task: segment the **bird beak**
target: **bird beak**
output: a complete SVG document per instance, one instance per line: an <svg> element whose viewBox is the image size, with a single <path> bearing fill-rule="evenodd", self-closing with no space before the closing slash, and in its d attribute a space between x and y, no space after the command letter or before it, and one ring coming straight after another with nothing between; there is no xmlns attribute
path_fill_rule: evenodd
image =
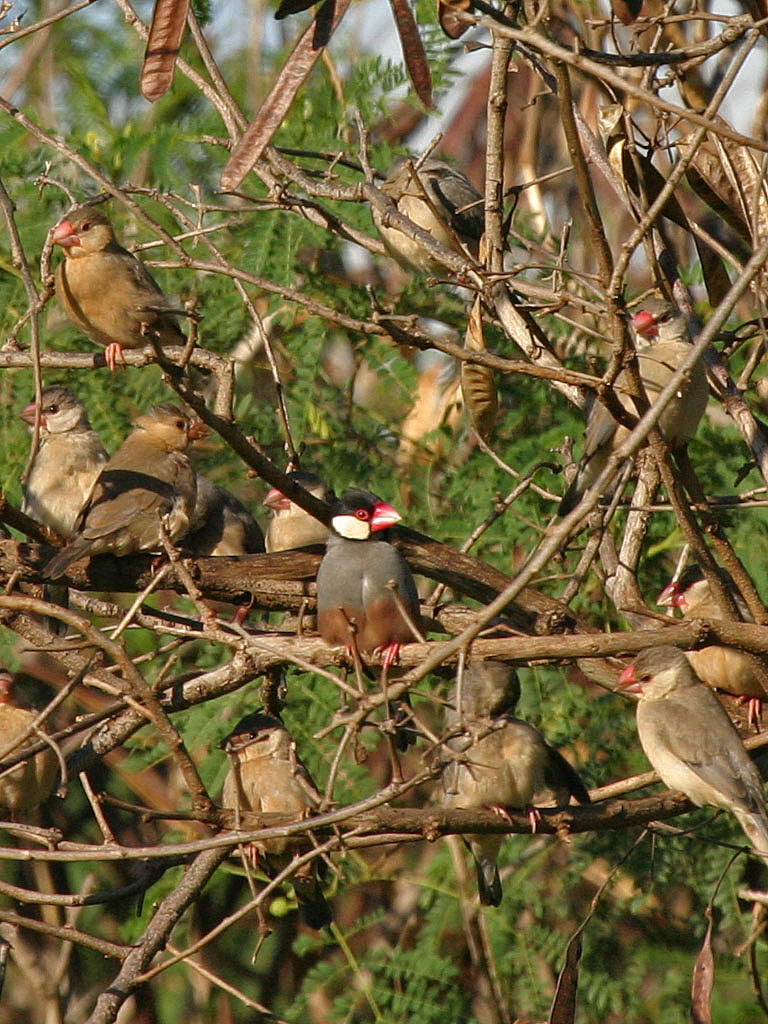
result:
<svg viewBox="0 0 768 1024"><path fill-rule="evenodd" d="M402 517L391 505L383 502L378 502L374 508L371 520L371 532L377 532L389 528L401 521Z"/></svg>
<svg viewBox="0 0 768 1024"><path fill-rule="evenodd" d="M210 432L207 426L200 419L193 419L190 424L188 431L188 436L190 440L197 440L206 437Z"/></svg>
<svg viewBox="0 0 768 1024"><path fill-rule="evenodd" d="M636 677L634 665L630 665L622 671L619 677L619 684L616 688L617 690L635 693L642 693L642 684Z"/></svg>
<svg viewBox="0 0 768 1024"><path fill-rule="evenodd" d="M265 506L275 511L289 509L291 505L291 501L277 488L271 488L264 500Z"/></svg>
<svg viewBox="0 0 768 1024"><path fill-rule="evenodd" d="M633 327L637 334L646 339L654 339L658 334L658 327L655 317L648 311L640 310L632 319Z"/></svg>
<svg viewBox="0 0 768 1024"><path fill-rule="evenodd" d="M683 596L679 594L677 583L673 581L667 585L656 600L657 606L666 607L674 607L678 606L678 598Z"/></svg>
<svg viewBox="0 0 768 1024"><path fill-rule="evenodd" d="M21 413L19 413L19 418L23 420L33 428L35 423L37 410L37 405L33 402L23 409ZM41 415L40 420L41 425L44 425L45 419Z"/></svg>
<svg viewBox="0 0 768 1024"><path fill-rule="evenodd" d="M67 220L62 220L54 229L51 239L53 244L57 244L66 248L79 244L79 237L74 227L71 222Z"/></svg>

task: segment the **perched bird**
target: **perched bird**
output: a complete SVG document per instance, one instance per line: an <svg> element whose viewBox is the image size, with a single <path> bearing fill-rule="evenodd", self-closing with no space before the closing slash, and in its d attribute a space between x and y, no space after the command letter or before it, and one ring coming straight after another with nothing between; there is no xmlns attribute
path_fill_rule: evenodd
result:
<svg viewBox="0 0 768 1024"><path fill-rule="evenodd" d="M208 433L204 425L172 405L159 405L147 414L137 417L133 431L104 467L76 523L76 539L52 558L43 571L44 578L54 579L62 575L71 563L81 558L108 552L120 556L158 549L160 543L162 522L171 542L187 533L196 497L196 477L186 452L190 443Z"/></svg>
<svg viewBox="0 0 768 1024"><path fill-rule="evenodd" d="M697 677L683 653L676 648L662 646L645 650L620 675L619 688L638 694L637 729L643 750L666 786L682 792L697 806L713 806L733 812L756 851L768 857L768 825L762 781L737 732L715 695Z"/></svg>
<svg viewBox="0 0 768 1024"><path fill-rule="evenodd" d="M324 544L328 537L328 528L298 505L290 500L276 488L271 488L263 503L273 512L265 536L266 552L275 552L294 549L316 544ZM321 501L332 501L336 498L319 476L308 472L296 471L287 475L293 482L300 485Z"/></svg>
<svg viewBox="0 0 768 1024"><path fill-rule="evenodd" d="M77 208L55 226L52 242L63 247L64 257L55 274L55 289L57 297L68 317L91 340L104 347L107 364L113 372L124 348L139 348L149 344L149 335L153 335L161 345L183 345L186 339L175 318L185 312L174 307L141 261L117 242L110 222L101 211L86 205Z"/></svg>
<svg viewBox="0 0 768 1024"><path fill-rule="evenodd" d="M462 243L475 257L484 228L484 199L463 172L438 159L428 159L416 170L410 161L399 162L380 188L393 200L399 212L428 233L438 242L456 252L462 252ZM418 242L398 229L386 223L386 216L373 206L372 213L374 222L390 255L400 263L417 272L434 273L441 271L444 267Z"/></svg>
<svg viewBox="0 0 768 1024"><path fill-rule="evenodd" d="M220 745L230 754L232 763L222 790L222 805L239 812L272 813L305 818L320 806L321 797L306 769L297 756L291 736L278 719L262 713L255 713L244 717ZM304 921L312 928L319 929L329 925L334 917L322 891L319 875L322 861L314 860L300 867L292 877ZM263 858L267 874L274 874L286 867L291 858L290 849L309 848L308 840L271 839L253 844L256 853Z"/></svg>
<svg viewBox="0 0 768 1024"><path fill-rule="evenodd" d="M710 687L747 699L748 703L748 720L756 725L760 720L762 701L768 698L768 692L760 680L767 676L758 659L750 653L728 646L710 645L698 650L685 652L686 657L699 678ZM657 600L658 606L679 608L684 618L722 619L723 614L699 565L695 563L686 569L677 581L669 583ZM735 601L744 622L753 621L730 574L725 570L720 570L721 576Z"/></svg>
<svg viewBox="0 0 768 1024"><path fill-rule="evenodd" d="M458 685L451 690L445 712L445 727L449 732L461 726L464 721L474 719L491 719L514 711L520 696L520 685L518 675L514 668L503 662L487 660L475 662L465 664L461 686L461 715L458 706Z"/></svg>
<svg viewBox="0 0 768 1024"><path fill-rule="evenodd" d="M333 507L330 533L317 577L318 632L329 644L342 644L351 650L353 622L356 647L362 655L382 652L385 665L392 665L397 659L401 645L415 639L409 619L417 628L420 620L418 595L413 577L405 558L380 535L401 520L394 508L361 488L347 488Z"/></svg>
<svg viewBox="0 0 768 1024"><path fill-rule="evenodd" d="M73 538L78 516L96 480L109 458L97 433L92 429L84 406L73 392L67 388L56 385L44 388L40 410L39 445L23 488L22 511L38 522L53 529L64 538ZM33 428L37 411L37 403L31 402L20 414L21 418Z"/></svg>
<svg viewBox="0 0 768 1024"><path fill-rule="evenodd" d="M230 492L200 475L196 476L196 498L190 521L189 532L183 540L183 549L195 557L218 556L237 556L259 553L265 551L264 538L261 529L244 505Z"/></svg>
<svg viewBox="0 0 768 1024"><path fill-rule="evenodd" d="M651 299L632 319L637 342L639 372L648 400L651 405L691 350L686 319L678 310L662 300ZM597 479L604 468L610 454L626 440L630 430L615 421L605 406L596 400L592 406L586 427L584 455L576 476L562 500L558 512L564 516L577 505L583 494ZM681 447L693 437L706 407L708 396L708 387L704 362L700 359L695 365L688 380L663 412L658 422L659 431L672 448ZM636 413L634 403L628 394L618 389L629 382L626 374L622 372L617 379L616 395L623 408Z"/></svg>
<svg viewBox="0 0 768 1024"><path fill-rule="evenodd" d="M533 805L534 798L554 799L558 806L567 806L571 795L580 803L590 803L590 797L580 777L560 753L548 743L535 727L504 712L497 717L477 716L464 722L464 732L447 738L441 781L446 807L469 809L489 808L506 818L508 809L528 810L533 832L539 816ZM475 860L480 901L485 905L498 906L502 898L502 889L496 862L503 835L473 835L467 842ZM485 705L485 697L480 698L479 706ZM479 692L486 693L484 683Z"/></svg>
<svg viewBox="0 0 768 1024"><path fill-rule="evenodd" d="M47 747L0 777L0 807L5 808L15 820L19 814L29 812L47 800L53 790L57 774L58 762L52 749ZM0 670L0 749L6 750L29 729L37 716L33 711L18 706L14 698L12 677L6 670ZM21 748L37 742L37 737L32 733L28 739L22 741ZM18 748L5 755L10 757L18 753Z"/></svg>

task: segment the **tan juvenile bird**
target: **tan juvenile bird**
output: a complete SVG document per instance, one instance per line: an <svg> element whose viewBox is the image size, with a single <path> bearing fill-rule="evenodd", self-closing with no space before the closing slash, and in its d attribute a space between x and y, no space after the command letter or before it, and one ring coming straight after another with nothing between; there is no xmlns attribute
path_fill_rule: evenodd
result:
<svg viewBox="0 0 768 1024"><path fill-rule="evenodd" d="M108 552L120 557L160 548L161 522L171 542L187 534L196 496L196 476L186 452L190 442L207 434L205 426L173 405L159 405L147 414L137 417L133 431L103 469L76 524L76 540L52 558L43 571L44 578L54 579L62 575L71 563L81 558Z"/></svg>
<svg viewBox="0 0 768 1024"><path fill-rule="evenodd" d="M473 714L474 709L497 708L517 699L516 675L507 665L506 681L499 663L477 663L463 681L463 686L469 683L467 694L462 700L464 720L460 727L455 708L445 716L449 733L441 780L445 806L467 809L490 808L506 818L508 809L527 810L534 832L539 815L533 805L533 799L554 800L559 807L567 805L572 795L579 803L590 803L590 797L579 775L558 751L547 742L539 730L507 712L494 717ZM502 888L496 863L503 836L496 834L470 836L468 844L475 860L480 901L485 905L499 906L502 898Z"/></svg>
<svg viewBox="0 0 768 1024"><path fill-rule="evenodd" d="M53 230L52 241L64 249L64 258L56 271L55 286L56 295L68 317L91 340L104 347L107 366L114 371L123 349L145 347L149 342L149 335L153 335L161 345L184 345L186 340L175 319L185 311L175 308L141 261L117 242L110 222L104 214L93 207L85 205L77 208L61 221Z"/></svg>
<svg viewBox="0 0 768 1024"><path fill-rule="evenodd" d="M220 745L231 756L231 766L222 790L222 806L240 812L269 813L281 814L299 819L317 810L322 799L308 772L296 754L295 745L289 733L278 719L262 713L255 713L244 717ZM315 859L301 866L291 877L304 922L312 928L319 929L329 925L334 917L322 891L320 876L322 861ZM252 844L268 875L276 874L290 863L292 851L309 849L307 838L283 839L276 838Z"/></svg>
<svg viewBox="0 0 768 1024"><path fill-rule="evenodd" d="M450 732L461 726L462 722L468 719L491 719L513 712L520 697L520 685L517 673L510 665L500 661L487 660L467 662L464 668L461 686L461 716L458 707L458 684L451 690L445 710L445 729Z"/></svg>
<svg viewBox="0 0 768 1024"><path fill-rule="evenodd" d="M276 488L271 488L263 502L270 510L272 514L265 536L266 552L275 552L294 549L316 544L325 544L328 538L328 527L288 498ZM288 475L291 480L322 501L333 502L336 498L320 477L313 473L296 470Z"/></svg>
<svg viewBox="0 0 768 1024"><path fill-rule="evenodd" d="M462 253L462 243L475 257L484 228L484 199L463 172L440 160L428 159L415 171L411 161L399 162L381 186L381 190L393 200L399 212L428 233L438 242L456 252ZM438 273L445 268L417 241L398 229L386 223L386 216L373 206L372 213L374 222L390 255L409 269L426 273Z"/></svg>
<svg viewBox="0 0 768 1024"><path fill-rule="evenodd" d="M0 778L0 808L6 809L14 820L45 802L51 794L56 780L58 761L52 749L47 747ZM0 749L5 750L28 731L37 716L33 711L18 706L14 698L12 677L6 670L0 670ZM33 732L28 739L22 741L20 748L8 753L9 758L27 746L37 742L38 738Z"/></svg>
<svg viewBox="0 0 768 1024"><path fill-rule="evenodd" d="M765 674L755 656L737 648L719 645L710 645L698 650L685 652L685 656L700 679L709 686L746 699L748 703L748 721L754 724L759 723L763 701L768 699L768 693L761 682ZM694 563L684 571L678 580L668 584L657 600L659 606L680 608L684 619L722 619L723 614L699 565ZM737 605L743 621L752 622L752 618L730 574L725 570L720 570L722 578Z"/></svg>
<svg viewBox="0 0 768 1024"><path fill-rule="evenodd" d="M84 406L72 391L59 385L44 388L40 410L39 446L23 489L22 511L38 522L53 529L64 538L73 538L78 516L99 474L109 458L97 433L92 429ZM33 428L37 411L36 403L32 402L20 413L20 417Z"/></svg>
<svg viewBox="0 0 768 1024"><path fill-rule="evenodd" d="M714 806L733 813L756 851L763 856L768 856L768 821L762 780L733 725L716 697L697 677L683 653L675 648L664 646L645 650L621 673L619 688L638 694L637 729L644 752L664 783L671 789L682 791L696 806Z"/></svg>
<svg viewBox="0 0 768 1024"><path fill-rule="evenodd" d="M649 403L653 403L691 350L687 321L677 308L662 300L652 299L633 317L633 326L637 341L639 372ZM615 421L605 406L595 399L588 417L583 457L576 476L561 502L557 513L564 516L577 505L585 491L597 480L609 457L627 438L629 430ZM690 376L666 407L658 422L659 431L672 448L681 447L692 438L705 411L708 398L708 387L704 362L701 358L693 368ZM628 394L618 389L629 382L623 372L617 379L616 395L623 408L636 414L634 403Z"/></svg>
<svg viewBox="0 0 768 1024"><path fill-rule="evenodd" d="M196 557L240 556L264 552L264 537L259 526L245 507L232 493L199 474L196 479L196 498L188 533L182 545L185 551Z"/></svg>

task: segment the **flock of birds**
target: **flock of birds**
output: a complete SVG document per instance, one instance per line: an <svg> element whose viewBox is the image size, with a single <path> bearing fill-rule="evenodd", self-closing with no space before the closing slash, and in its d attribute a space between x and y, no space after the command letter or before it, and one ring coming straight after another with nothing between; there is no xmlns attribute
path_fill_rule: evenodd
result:
<svg viewBox="0 0 768 1024"><path fill-rule="evenodd" d="M237 556L326 544L317 576L317 630L329 644L342 645L361 663L378 654L386 672L398 659L401 645L422 637L418 592L409 566L390 538L399 512L368 491L350 487L338 498L314 475L296 471L293 480L332 507L329 528L273 488L265 499L272 516L265 535L239 499L193 470L189 447L208 431L200 421L174 405L161 405L136 418L132 431L111 458L90 425L86 410L73 391L55 384L22 411L22 418L39 432L39 444L24 485L23 511L68 542L46 564L42 577L55 583L77 559L108 553L118 557L161 549L168 540L190 556ZM619 688L638 695L637 726L642 747L663 781L698 804L724 808L734 814L757 853L768 859L768 821L761 778L711 686L749 698L753 717L764 694L754 657L736 649L716 646L685 654L671 646L644 650L620 676ZM534 727L514 716L520 688L514 668L504 663L469 659L447 700L441 755L441 800L453 808L527 811L535 831L539 803L590 802L589 792L576 771ZM108 219L92 206L82 206L58 223L51 237L66 253L56 273L56 295L72 321L91 339L105 347L108 366L114 371L124 349L145 345L149 336L160 345L184 343L176 310L138 259L118 244ZM221 743L232 761L222 794L222 805L235 811L306 816L320 808L322 798L296 751L296 745L279 719L260 712L246 716ZM382 187L402 213L449 248L475 253L482 230L482 198L462 174L437 160L398 168ZM691 350L686 319L667 302L651 300L633 318L640 376L651 404ZM562 515L576 506L628 433L597 400L588 416L583 459L560 505ZM0 778L0 802L16 817L46 800L54 785L57 761L47 749ZM704 364L696 365L660 418L659 428L672 448L686 443L695 432L708 400ZM693 566L663 592L658 602L691 617L722 617L702 572ZM292 879L305 921L317 929L333 919L322 888L322 858L304 863ZM483 833L469 838L482 904L497 906L503 897L496 861L503 837ZM436 269L431 254L377 212L373 215L388 250L405 264L423 272ZM0 719L4 738L28 737L34 715L14 702L11 677L0 672ZM389 706L396 744L403 750L419 737L407 699ZM269 872L286 865L297 848L286 840L271 839L251 849ZM618 376L616 395L628 412L635 409Z"/></svg>

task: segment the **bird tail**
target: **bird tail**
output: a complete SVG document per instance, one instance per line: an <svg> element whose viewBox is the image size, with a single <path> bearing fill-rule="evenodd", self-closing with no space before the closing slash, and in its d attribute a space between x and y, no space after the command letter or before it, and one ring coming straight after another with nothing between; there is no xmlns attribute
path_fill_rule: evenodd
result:
<svg viewBox="0 0 768 1024"><path fill-rule="evenodd" d="M559 517L563 517L573 510L580 500L583 492L583 488L580 479L580 474L577 474L562 499L558 507L557 513Z"/></svg>
<svg viewBox="0 0 768 1024"><path fill-rule="evenodd" d="M734 812L744 832L747 836L755 851L764 858L768 860L768 818L764 810L753 812L739 808L734 808Z"/></svg>
<svg viewBox="0 0 768 1024"><path fill-rule="evenodd" d="M63 575L69 566L74 562L87 554L90 546L88 542L81 539L60 550L46 565L42 571L43 579L56 579Z"/></svg>
<svg viewBox="0 0 768 1024"><path fill-rule="evenodd" d="M419 733L413 724L410 696L406 693L401 698L389 702L388 707L389 714L395 729L395 747L400 752L406 752L410 746L416 743Z"/></svg>
<svg viewBox="0 0 768 1024"><path fill-rule="evenodd" d="M547 743L548 753L548 762L545 768L545 781L548 787L554 790L558 795L558 801L567 804L570 795L580 804L591 804L591 798L582 780L576 771L561 753ZM560 800L560 791L565 799Z"/></svg>
<svg viewBox="0 0 768 1024"><path fill-rule="evenodd" d="M293 881L302 919L311 928L319 930L333 923L333 914L330 906L323 893L318 878L301 879L295 876Z"/></svg>
<svg viewBox="0 0 768 1024"><path fill-rule="evenodd" d="M502 899L502 888L498 868L495 861L477 857L475 861L476 867L478 889L481 903L486 906L500 906Z"/></svg>

